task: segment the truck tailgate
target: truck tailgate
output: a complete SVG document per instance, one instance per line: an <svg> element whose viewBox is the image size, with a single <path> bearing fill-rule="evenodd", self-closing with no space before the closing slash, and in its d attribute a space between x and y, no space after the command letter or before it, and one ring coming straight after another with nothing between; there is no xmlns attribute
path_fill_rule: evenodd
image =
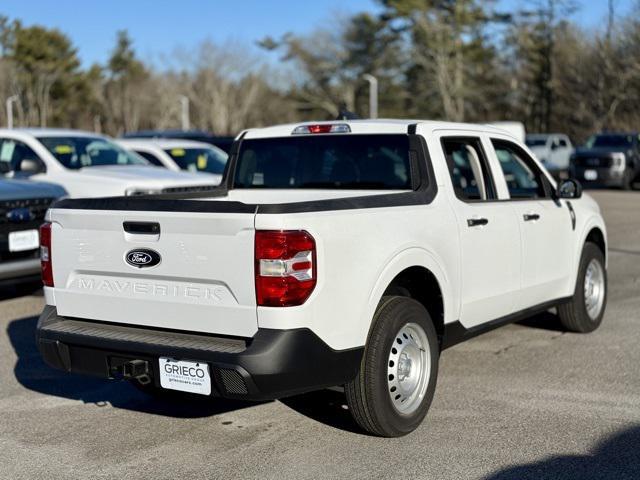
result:
<svg viewBox="0 0 640 480"><path fill-rule="evenodd" d="M247 337L254 335L257 330L257 315L254 282L254 213L143 212L127 211L53 209L51 213L52 229L52 259L55 288L55 299L59 315L119 323ZM138 249L149 249L160 256L160 262L155 266L139 268L126 263L127 254ZM154 221L160 226L160 234L127 233L123 222L134 222L134 226Z"/></svg>

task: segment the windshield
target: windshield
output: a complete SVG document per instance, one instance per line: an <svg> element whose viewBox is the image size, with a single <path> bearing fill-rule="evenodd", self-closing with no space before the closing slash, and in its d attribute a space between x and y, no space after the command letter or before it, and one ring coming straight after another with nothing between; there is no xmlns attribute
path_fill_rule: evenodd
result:
<svg viewBox="0 0 640 480"><path fill-rule="evenodd" d="M207 147L203 148L173 148L164 151L175 161L181 170L187 170L193 172L205 172L217 174L222 174L224 170L228 156L224 151L215 147Z"/></svg>
<svg viewBox="0 0 640 480"><path fill-rule="evenodd" d="M270 188L274 189L295 188L339 189L411 189L409 159L409 140L407 135L323 135L245 140L242 142L237 164L235 169L234 188Z"/></svg>
<svg viewBox="0 0 640 480"><path fill-rule="evenodd" d="M530 138L528 137L525 142L528 147L533 147L546 146L547 140L546 138Z"/></svg>
<svg viewBox="0 0 640 480"><path fill-rule="evenodd" d="M95 166L120 165L149 165L147 161L134 153L125 150L107 139L99 137L42 137L37 138L63 166L70 169L77 169Z"/></svg>
<svg viewBox="0 0 640 480"><path fill-rule="evenodd" d="M611 135L595 135L589 138L586 144L586 148L608 148L612 147L617 148L632 148L634 135L623 135L625 134Z"/></svg>

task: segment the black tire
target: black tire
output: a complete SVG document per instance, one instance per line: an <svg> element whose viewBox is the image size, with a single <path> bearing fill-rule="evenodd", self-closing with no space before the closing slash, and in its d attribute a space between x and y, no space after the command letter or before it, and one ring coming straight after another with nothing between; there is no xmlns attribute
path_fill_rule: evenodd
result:
<svg viewBox="0 0 640 480"><path fill-rule="evenodd" d="M640 175L637 170L633 172L632 178L630 182L630 189L635 191L640 190Z"/></svg>
<svg viewBox="0 0 640 480"><path fill-rule="evenodd" d="M431 404L436 389L439 355L439 347L437 333L428 312L422 304L408 297L390 296L382 299L374 315L372 326L358 373L355 379L344 386L348 405L354 419L362 429L372 434L385 437L397 437L405 435L416 429L422 422ZM426 355L430 362L428 377L425 376L426 388L421 399L416 402L417 408L408 414L401 413L394 407L389 390L388 381L389 356L397 340L396 335L404 326L416 323L425 333L429 351Z"/></svg>
<svg viewBox="0 0 640 480"><path fill-rule="evenodd" d="M608 291L604 254L596 244L588 242L584 245L579 267L575 290L571 301L558 307L558 313L563 327L570 331L580 333L588 333L594 331L600 326L606 307ZM591 318L588 313L585 301L585 296L584 285L587 268L591 261L595 261L600 264L604 277L604 296L602 306L598 314L595 318Z"/></svg>
<svg viewBox="0 0 640 480"><path fill-rule="evenodd" d="M627 166L627 167L624 172L623 176L622 185L622 189L626 191L632 190L634 185L634 179L635 173L631 167Z"/></svg>

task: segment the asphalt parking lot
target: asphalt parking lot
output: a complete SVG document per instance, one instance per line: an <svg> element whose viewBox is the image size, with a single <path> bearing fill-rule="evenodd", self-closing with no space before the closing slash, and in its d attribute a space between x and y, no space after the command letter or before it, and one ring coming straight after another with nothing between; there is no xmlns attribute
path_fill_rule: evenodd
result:
<svg viewBox="0 0 640 480"><path fill-rule="evenodd" d="M40 294L0 290L0 414L0 477L9 479L62 478L279 478L394 478L518 480L529 479L640 479L640 256L640 193L601 191L592 193L603 209L609 232L609 304L602 328L589 336L561 332L552 312L497 330L444 352L435 400L425 423L412 435L399 439L379 439L357 432L339 392L328 391L267 403L158 401L126 384L63 374L44 365L34 344L35 324L44 302Z"/></svg>

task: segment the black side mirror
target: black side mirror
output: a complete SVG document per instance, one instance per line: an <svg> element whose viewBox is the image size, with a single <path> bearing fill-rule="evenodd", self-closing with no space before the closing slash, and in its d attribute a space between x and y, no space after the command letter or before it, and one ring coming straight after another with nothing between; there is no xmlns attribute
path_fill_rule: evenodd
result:
<svg viewBox="0 0 640 480"><path fill-rule="evenodd" d="M579 181L572 179L567 179L558 184L556 192L556 196L561 199L577 199L581 197L582 193L582 187Z"/></svg>

